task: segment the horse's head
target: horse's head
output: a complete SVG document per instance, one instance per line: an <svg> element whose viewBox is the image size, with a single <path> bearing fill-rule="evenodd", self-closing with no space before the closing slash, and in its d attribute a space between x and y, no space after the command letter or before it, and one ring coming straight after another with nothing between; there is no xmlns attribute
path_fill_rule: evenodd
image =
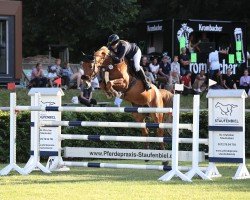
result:
<svg viewBox="0 0 250 200"><path fill-rule="evenodd" d="M215 106L215 108L221 107L219 106L221 105L218 101Z"/></svg>
<svg viewBox="0 0 250 200"><path fill-rule="evenodd" d="M101 67L103 66L107 66L111 63L111 59L109 56L109 51L107 47L103 46L97 51L96 51L92 57L90 56L88 56L89 59L85 59L82 66L84 71L84 75L89 77L91 79L95 78L96 76L99 72ZM86 56L84 57L86 58Z"/></svg>

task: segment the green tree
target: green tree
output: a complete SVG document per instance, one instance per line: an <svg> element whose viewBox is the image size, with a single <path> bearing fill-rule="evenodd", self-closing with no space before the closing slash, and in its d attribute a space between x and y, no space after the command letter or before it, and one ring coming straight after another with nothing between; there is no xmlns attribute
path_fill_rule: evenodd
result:
<svg viewBox="0 0 250 200"><path fill-rule="evenodd" d="M52 0L48 1L38 0L23 0L24 46L24 56L31 55L35 55L41 53L46 53L48 50L48 44L68 44L71 51L71 58L79 58L81 50L86 52L91 51L101 46L106 44L106 40L108 35L114 32L121 34L121 35L126 34L126 30L127 24L135 20L138 13L138 6L135 0L125 0L121 1L111 0L107 1L95 0L96 1L88 0Z"/></svg>

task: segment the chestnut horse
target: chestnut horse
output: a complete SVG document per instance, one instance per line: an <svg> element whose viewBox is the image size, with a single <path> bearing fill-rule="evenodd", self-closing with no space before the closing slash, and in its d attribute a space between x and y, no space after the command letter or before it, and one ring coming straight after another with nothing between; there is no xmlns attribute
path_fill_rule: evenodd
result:
<svg viewBox="0 0 250 200"><path fill-rule="evenodd" d="M90 62L84 62L83 65L84 75L91 79L95 78L100 72L104 75L104 79L100 85L101 89L106 90L104 91L110 95L115 96L121 94L121 98L131 103L135 107L156 107L160 108L173 106L172 105L173 94L166 90L160 90L153 84L151 84L151 89L147 91L144 88L144 86L141 80L135 78L129 73L129 69L127 64L125 61L121 63L114 65L112 59L109 55L109 51L107 47L103 47L94 53L93 60ZM155 123L162 123L164 118L163 113L151 113L150 115ZM137 122L145 122L146 114L132 113L134 117ZM163 137L164 131L158 128L157 131L157 137ZM147 128L142 128L142 136L149 136ZM164 144L160 144L160 148L164 150ZM146 144L146 148L150 148L148 144Z"/></svg>

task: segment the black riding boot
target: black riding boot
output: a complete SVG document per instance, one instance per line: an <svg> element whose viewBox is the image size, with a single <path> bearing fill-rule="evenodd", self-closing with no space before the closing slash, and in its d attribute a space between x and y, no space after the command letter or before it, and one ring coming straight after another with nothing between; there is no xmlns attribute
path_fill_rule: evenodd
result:
<svg viewBox="0 0 250 200"><path fill-rule="evenodd" d="M140 79L141 79L146 90L150 90L151 88L150 84L147 80L144 72L143 69L139 69L141 70L137 72L138 75Z"/></svg>

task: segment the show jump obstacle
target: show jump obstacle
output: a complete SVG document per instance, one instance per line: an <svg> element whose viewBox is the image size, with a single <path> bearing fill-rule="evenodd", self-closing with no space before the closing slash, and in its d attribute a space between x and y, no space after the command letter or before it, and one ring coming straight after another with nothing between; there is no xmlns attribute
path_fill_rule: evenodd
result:
<svg viewBox="0 0 250 200"><path fill-rule="evenodd" d="M21 174L28 174L37 168L48 174L54 170L67 170L66 166L98 167L101 168L117 168L140 169L159 170L170 171L158 179L166 182L176 176L185 181L191 182L192 177L197 175L204 179L211 180L211 178L221 176L218 171L215 164L217 162L234 162L241 163L233 179L243 179L250 178L250 176L245 165L245 126L244 119L245 99L246 95L244 90L237 90L237 94L230 91L231 96L224 90L218 91L210 90L208 94L209 102L209 135L209 139L203 139L199 138L199 108L200 102L199 95L194 95L193 106L193 124L179 124L180 100L179 94L174 96L173 110L170 108L142 108L128 107L124 108L118 107L61 107L61 101L62 91L57 88L34 88L28 93L31 97L31 106L16 106L16 93L11 93L10 104L10 164L0 172L1 176L9 174L11 170L17 171ZM164 150L149 150L115 149L76 147L64 147L64 157L102 158L117 159L122 158L111 152L120 152L120 155L137 155L138 153L162 155L161 158L140 158L136 156L129 156L122 159L167 160L171 160L172 166L156 165L147 165L125 164L101 163L63 161L62 153L61 140L73 140L112 141L141 142L163 142L167 143L172 142L172 151ZM148 113L168 113L172 112L173 118L173 123L147 123L125 122L97 122L75 121L61 121L61 113L66 111L75 112L96 112L109 113L116 112L123 113L127 112ZM61 126L105 127L130 128L172 128L172 137L156 137L114 136L61 134ZM16 165L16 111L27 111L31 111L31 156L26 166L22 169ZM203 168L199 167L199 162L204 160L204 153L199 151L199 144L209 144L209 164L208 168ZM193 132L192 138L179 138L179 129L187 129ZM185 152L179 151L179 143L192 143L192 152ZM40 156L50 156L46 167L40 163ZM179 161L188 161L192 161L192 167L179 166ZM99 154L93 156L89 155L90 151L99 151ZM103 151L112 153L108 155L100 155ZM232 104L232 110L224 107ZM0 108L0 110L9 110L6 108ZM241 115L233 115L234 112ZM182 171L188 171L185 175Z"/></svg>

